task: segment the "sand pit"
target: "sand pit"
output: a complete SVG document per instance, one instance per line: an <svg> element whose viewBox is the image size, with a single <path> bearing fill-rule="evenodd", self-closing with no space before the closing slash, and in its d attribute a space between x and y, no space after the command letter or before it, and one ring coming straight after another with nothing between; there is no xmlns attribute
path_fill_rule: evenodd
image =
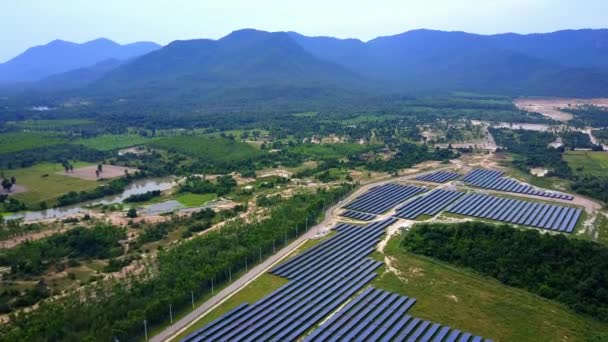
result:
<svg viewBox="0 0 608 342"><path fill-rule="evenodd" d="M139 170L135 169L121 166L109 165L103 165L102 170L98 178L96 174L97 165L93 165L74 169L74 172L56 172L59 174L82 179L87 180L110 179L120 177L125 175L125 169L131 174Z"/></svg>
<svg viewBox="0 0 608 342"><path fill-rule="evenodd" d="M585 99L563 98L557 98L553 99L515 99L514 104L521 110L532 112L536 112L557 121L568 121L573 118L572 114L560 110L560 108L577 107L585 105L593 105L601 107L608 107L608 98Z"/></svg>

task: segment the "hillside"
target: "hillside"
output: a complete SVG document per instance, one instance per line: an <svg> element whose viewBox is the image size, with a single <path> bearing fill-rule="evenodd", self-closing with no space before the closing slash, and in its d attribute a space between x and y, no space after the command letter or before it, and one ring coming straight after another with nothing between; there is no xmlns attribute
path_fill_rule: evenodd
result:
<svg viewBox="0 0 608 342"><path fill-rule="evenodd" d="M143 42L121 45L107 39L103 38L80 44L59 40L53 41L45 45L33 47L12 59L0 65L0 82L6 83L11 82L18 82L37 81L55 74L63 73L72 70L91 66L109 59L124 60L145 54L161 47L155 43Z"/></svg>
<svg viewBox="0 0 608 342"><path fill-rule="evenodd" d="M285 33L271 33L253 30L239 30L219 40L198 40L176 41L161 49L136 59L110 72L88 89L92 94L113 95L120 91L122 97L137 96L148 96L156 98L160 96L194 96L201 99L216 97L228 92L235 97L242 96L246 99L251 96L261 97L278 96L285 90L299 91L300 89L333 87L359 81L359 76L336 64L318 59L306 51ZM273 94L264 93L258 94L258 89L273 89Z"/></svg>
<svg viewBox="0 0 608 342"><path fill-rule="evenodd" d="M608 74L608 30L563 31L545 34L525 35L508 34L488 36L459 32L450 32L427 30L415 30L396 35L376 38L366 43L355 39L344 40L325 37L306 37L290 31L290 36L315 56L338 63L354 71L401 90L455 90L502 93L512 95L595 96L605 96L608 92L608 84L605 80Z"/></svg>

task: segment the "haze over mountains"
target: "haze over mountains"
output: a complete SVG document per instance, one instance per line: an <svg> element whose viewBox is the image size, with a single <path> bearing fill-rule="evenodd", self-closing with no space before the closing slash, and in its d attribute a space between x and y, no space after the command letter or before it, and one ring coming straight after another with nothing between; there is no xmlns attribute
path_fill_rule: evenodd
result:
<svg viewBox="0 0 608 342"><path fill-rule="evenodd" d="M364 42L354 39L339 39L328 37L307 37L294 32L267 32L248 29L236 31L221 39L176 41L162 48L150 43L138 43L120 47L106 40L95 40L80 51L72 43L52 42L44 48L32 48L20 56L0 66L0 79L39 80L54 73L58 75L32 85L33 89L56 90L70 89L71 94L95 96L163 100L193 97L202 102L217 98L242 100L252 97L259 99L294 94L301 96L332 96L341 92L394 93L409 91L467 91L513 95L572 96L608 96L608 30L580 30L528 35L504 34L487 36L460 32L417 30Z"/></svg>
<svg viewBox="0 0 608 342"><path fill-rule="evenodd" d="M52 75L86 67L90 67L96 64L110 59L117 60L125 60L148 53L159 48L159 44L148 42L140 42L123 45L118 44L108 39L102 38L80 44L59 40L55 40L45 45L32 47L14 58L0 65L0 82L26 82L37 81Z"/></svg>

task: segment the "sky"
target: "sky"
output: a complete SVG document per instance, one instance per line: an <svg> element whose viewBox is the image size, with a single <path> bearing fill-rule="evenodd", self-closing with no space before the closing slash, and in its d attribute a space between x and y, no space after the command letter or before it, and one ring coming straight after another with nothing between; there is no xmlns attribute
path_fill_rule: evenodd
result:
<svg viewBox="0 0 608 342"><path fill-rule="evenodd" d="M423 28L443 30L454 30L485 34L512 32L521 33L550 32L562 29L595 28L608 27L608 0L340 0L0 0L0 62L4 62L32 46L45 44L57 38L80 43L102 37L108 38L123 44L138 41L154 41L163 45L177 39L209 38L216 39L240 28L253 28L270 31L294 31L307 35L321 35L368 40L379 36L396 34L413 29Z"/></svg>

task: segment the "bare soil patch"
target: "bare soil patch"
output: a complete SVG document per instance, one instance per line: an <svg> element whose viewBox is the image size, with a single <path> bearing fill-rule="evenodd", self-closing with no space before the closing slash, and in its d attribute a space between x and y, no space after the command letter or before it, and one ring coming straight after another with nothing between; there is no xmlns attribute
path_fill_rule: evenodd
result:
<svg viewBox="0 0 608 342"><path fill-rule="evenodd" d="M87 180L110 179L120 177L125 175L125 170L132 174L133 173L139 171L136 169L120 166L110 165L103 165L102 170L98 178L96 174L97 165L93 165L74 169L74 172L56 172L59 174L82 179Z"/></svg>
<svg viewBox="0 0 608 342"><path fill-rule="evenodd" d="M17 184L15 184L11 189L10 193L3 188L0 188L0 195L12 195L22 193L27 191L27 189L25 186Z"/></svg>
<svg viewBox="0 0 608 342"><path fill-rule="evenodd" d="M553 99L515 99L514 102L515 106L522 110L532 112L536 112L555 120L560 121L568 121L573 118L572 114L562 111L561 108L576 107L587 105L593 105L603 107L608 107L608 98L583 99L569 98L557 98Z"/></svg>

